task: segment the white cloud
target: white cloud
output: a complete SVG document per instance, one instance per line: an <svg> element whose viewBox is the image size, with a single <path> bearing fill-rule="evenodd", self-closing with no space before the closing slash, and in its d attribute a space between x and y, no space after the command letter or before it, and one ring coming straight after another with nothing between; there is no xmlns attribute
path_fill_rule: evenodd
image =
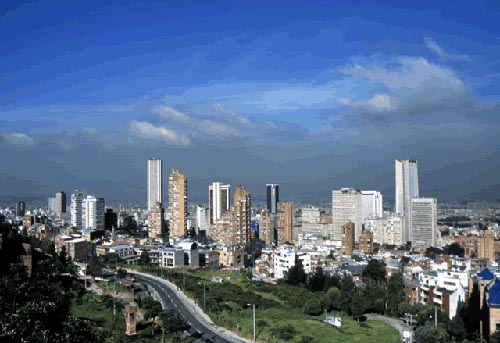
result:
<svg viewBox="0 0 500 343"><path fill-rule="evenodd" d="M13 133L0 133L0 135L7 144L16 147L28 147L33 146L35 142L34 142L33 138L32 138L25 134L12 132Z"/></svg>
<svg viewBox="0 0 500 343"><path fill-rule="evenodd" d="M130 128L130 133L138 137L149 139L164 141L165 143L173 145L188 145L191 143L189 138L186 134L178 133L161 126L155 126L148 122L143 122L134 120L130 122L129 130Z"/></svg>
<svg viewBox="0 0 500 343"><path fill-rule="evenodd" d="M424 37L424 43L428 49L435 53L440 59L445 61L448 60L454 61L465 60L467 61L471 59L466 55L460 54L452 54L448 53L445 49L440 46L436 41L429 37Z"/></svg>
<svg viewBox="0 0 500 343"><path fill-rule="evenodd" d="M433 63L421 57L408 57L404 56L390 61L379 62L371 60L363 64L356 64L346 67L343 72L355 79L366 82L377 91L368 98L361 98L352 101L352 107L364 110L364 111L382 113L396 112L411 114L460 110L473 105L474 101L473 97L466 86L452 69Z"/></svg>
<svg viewBox="0 0 500 343"><path fill-rule="evenodd" d="M191 119L190 117L183 113L171 107L167 106L155 106L157 107L153 108L152 112L157 114L164 118L165 119L171 120L180 123L188 123Z"/></svg>

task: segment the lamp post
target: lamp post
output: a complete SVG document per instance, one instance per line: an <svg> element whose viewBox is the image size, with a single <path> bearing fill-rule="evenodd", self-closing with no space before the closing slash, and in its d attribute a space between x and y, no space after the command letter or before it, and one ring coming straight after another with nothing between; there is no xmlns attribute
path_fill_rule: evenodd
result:
<svg viewBox="0 0 500 343"><path fill-rule="evenodd" d="M206 313L206 283L204 282L198 282L198 284L203 284L203 309Z"/></svg>
<svg viewBox="0 0 500 343"><path fill-rule="evenodd" d="M253 309L253 342L255 343L256 341L256 308L255 304L251 304ZM250 305L249 303L246 305Z"/></svg>

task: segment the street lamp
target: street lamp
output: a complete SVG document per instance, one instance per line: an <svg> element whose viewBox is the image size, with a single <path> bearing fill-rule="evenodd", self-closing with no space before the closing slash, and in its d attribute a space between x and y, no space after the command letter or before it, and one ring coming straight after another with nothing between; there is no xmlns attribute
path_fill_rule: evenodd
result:
<svg viewBox="0 0 500 343"><path fill-rule="evenodd" d="M198 284L203 284L203 308L206 313L206 283L204 282L198 282Z"/></svg>
<svg viewBox="0 0 500 343"><path fill-rule="evenodd" d="M255 343L256 341L256 310L255 304L251 304L253 308L253 342ZM249 303L246 305L250 305Z"/></svg>

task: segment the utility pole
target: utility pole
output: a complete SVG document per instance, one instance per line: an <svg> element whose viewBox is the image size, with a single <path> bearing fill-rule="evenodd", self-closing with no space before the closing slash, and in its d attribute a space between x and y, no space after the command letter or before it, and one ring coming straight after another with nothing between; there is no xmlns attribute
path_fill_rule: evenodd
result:
<svg viewBox="0 0 500 343"><path fill-rule="evenodd" d="M251 304L253 305L253 342L255 343L256 341L256 319L255 304Z"/></svg>
<svg viewBox="0 0 500 343"><path fill-rule="evenodd" d="M205 313L206 311L206 285L207 284L203 283L204 289L203 287L204 291L204 304L203 302L204 308Z"/></svg>
<svg viewBox="0 0 500 343"><path fill-rule="evenodd" d="M434 307L435 311L435 326L437 329L437 306Z"/></svg>

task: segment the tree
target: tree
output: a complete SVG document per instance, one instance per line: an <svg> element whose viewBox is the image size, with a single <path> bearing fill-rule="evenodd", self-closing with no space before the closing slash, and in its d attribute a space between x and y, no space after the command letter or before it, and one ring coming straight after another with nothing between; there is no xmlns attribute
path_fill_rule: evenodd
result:
<svg viewBox="0 0 500 343"><path fill-rule="evenodd" d="M341 298L342 297L340 289L336 287L330 287L327 292L326 294L326 298L327 306L331 309L341 310Z"/></svg>
<svg viewBox="0 0 500 343"><path fill-rule="evenodd" d="M305 283L307 279L307 276L303 268L302 261L296 255L295 261L295 265L288 270L285 277L285 283L292 285L306 284Z"/></svg>
<svg viewBox="0 0 500 343"><path fill-rule="evenodd" d="M127 231L128 233L132 233L136 231L138 227L137 223L133 216L128 216L124 218L123 223L123 229Z"/></svg>
<svg viewBox="0 0 500 343"><path fill-rule="evenodd" d="M452 243L446 247L446 251L448 255L456 255L460 257L464 257L464 255L465 249L461 247L458 243Z"/></svg>
<svg viewBox="0 0 500 343"><path fill-rule="evenodd" d="M351 277L350 276L342 279L341 284L341 289L340 287L341 293L341 305L340 309L345 313L349 313L349 312L351 308L351 302L354 292L354 284Z"/></svg>
<svg viewBox="0 0 500 343"><path fill-rule="evenodd" d="M353 298L352 296L351 309L352 315L353 317L357 317L359 323L359 317L364 314L364 313L366 309L366 301L362 290L358 289L354 292Z"/></svg>
<svg viewBox="0 0 500 343"><path fill-rule="evenodd" d="M138 260L139 265L145 266L149 265L151 260L150 257L149 253L147 250L143 249L140 256L139 261Z"/></svg>
<svg viewBox="0 0 500 343"><path fill-rule="evenodd" d="M415 331L415 335L417 343L449 343L448 333L446 331L443 327L439 326L438 325L437 329L431 321L427 321L425 325L417 327Z"/></svg>
<svg viewBox="0 0 500 343"><path fill-rule="evenodd" d="M321 301L319 297L313 297L306 301L303 307L303 311L307 314L316 316L321 314L323 310L322 302Z"/></svg>
<svg viewBox="0 0 500 343"><path fill-rule="evenodd" d="M466 332L464 323L460 316L457 313L453 318L453 319L448 322L447 330L453 341L458 340L458 341L462 341L466 336Z"/></svg>
<svg viewBox="0 0 500 343"><path fill-rule="evenodd" d="M375 259L371 259L373 260L370 260L367 266L363 271L362 275L364 280L369 279L370 279L378 283L384 282L386 278L386 275L385 264Z"/></svg>
<svg viewBox="0 0 500 343"><path fill-rule="evenodd" d="M489 339L489 343L500 343L500 331L496 331L496 332L491 335L490 335Z"/></svg>
<svg viewBox="0 0 500 343"><path fill-rule="evenodd" d="M289 341L296 335L296 331L294 327L290 324L285 324L287 325L273 327L271 330L271 333L280 339L287 341Z"/></svg>
<svg viewBox="0 0 500 343"><path fill-rule="evenodd" d="M403 277L401 273L392 274L389 280L387 288L387 313L392 316L396 316L401 314L399 311L399 307L401 304L406 302L406 299L404 291L404 284Z"/></svg>
<svg viewBox="0 0 500 343"><path fill-rule="evenodd" d="M309 278L307 282L307 288L310 290L314 292L323 291L326 279L326 277L321 267L318 267L312 274Z"/></svg>

